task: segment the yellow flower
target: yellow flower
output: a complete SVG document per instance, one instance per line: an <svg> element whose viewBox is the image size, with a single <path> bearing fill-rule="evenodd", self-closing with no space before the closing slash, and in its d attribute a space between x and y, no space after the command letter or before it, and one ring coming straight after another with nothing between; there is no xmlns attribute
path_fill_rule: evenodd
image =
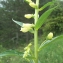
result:
<svg viewBox="0 0 63 63"><path fill-rule="evenodd" d="M28 55L30 51L30 48L29 48L24 52L23 57L24 58L26 58Z"/></svg>
<svg viewBox="0 0 63 63"><path fill-rule="evenodd" d="M33 44L29 43L28 46L29 47Z"/></svg>
<svg viewBox="0 0 63 63"><path fill-rule="evenodd" d="M34 24L25 23L24 22L22 27L27 28L35 27L34 26Z"/></svg>
<svg viewBox="0 0 63 63"><path fill-rule="evenodd" d="M23 55L23 58L26 58L28 54L26 50Z"/></svg>
<svg viewBox="0 0 63 63"><path fill-rule="evenodd" d="M24 32L24 33L29 31L33 29L31 28L34 27L34 24L25 23L27 24L23 23L23 26L22 26L20 31Z"/></svg>
<svg viewBox="0 0 63 63"><path fill-rule="evenodd" d="M24 17L28 19L32 18L34 15L32 14L25 14Z"/></svg>
<svg viewBox="0 0 63 63"><path fill-rule="evenodd" d="M30 48L32 44L30 43L31 44L27 44L29 45L24 48L25 51L23 55L23 58L26 58L30 52Z"/></svg>
<svg viewBox="0 0 63 63"><path fill-rule="evenodd" d="M28 46L27 46L23 49L26 50L30 48L32 44L30 43L29 42Z"/></svg>
<svg viewBox="0 0 63 63"><path fill-rule="evenodd" d="M21 28L20 32L21 31L24 32L24 33L29 31L31 28Z"/></svg>
<svg viewBox="0 0 63 63"><path fill-rule="evenodd" d="M34 2L30 2L29 5L33 8L37 8L37 6Z"/></svg>
<svg viewBox="0 0 63 63"><path fill-rule="evenodd" d="M49 38L49 40L53 38L53 34L54 33L50 32L47 37L48 40Z"/></svg>

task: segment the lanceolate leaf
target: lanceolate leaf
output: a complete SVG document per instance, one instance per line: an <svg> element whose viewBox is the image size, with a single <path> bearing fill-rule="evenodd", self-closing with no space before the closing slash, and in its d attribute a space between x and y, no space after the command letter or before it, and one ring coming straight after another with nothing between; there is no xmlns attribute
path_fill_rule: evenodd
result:
<svg viewBox="0 0 63 63"><path fill-rule="evenodd" d="M63 35L59 35L61 36L58 36L54 38L51 40L47 40L42 43L39 48L38 51L42 50L44 47L50 45L51 42L63 42Z"/></svg>
<svg viewBox="0 0 63 63"><path fill-rule="evenodd" d="M38 10L41 11L47 7L48 6L52 4L53 4L53 2L49 2L43 6Z"/></svg>
<svg viewBox="0 0 63 63"><path fill-rule="evenodd" d="M0 53L0 57L4 56L8 56L15 55L23 56L23 54L24 53L13 50L7 50L9 51L2 52Z"/></svg>
<svg viewBox="0 0 63 63"><path fill-rule="evenodd" d="M23 22L16 21L12 19L13 21L14 22L19 25L22 26L23 26Z"/></svg>
<svg viewBox="0 0 63 63"><path fill-rule="evenodd" d="M31 60L30 63L35 63L34 60ZM39 61L38 59L38 63L42 63Z"/></svg>
<svg viewBox="0 0 63 63"><path fill-rule="evenodd" d="M35 26L35 29L38 30L43 24L51 13L56 7L55 7L53 8L52 8L43 13L39 19L38 20Z"/></svg>

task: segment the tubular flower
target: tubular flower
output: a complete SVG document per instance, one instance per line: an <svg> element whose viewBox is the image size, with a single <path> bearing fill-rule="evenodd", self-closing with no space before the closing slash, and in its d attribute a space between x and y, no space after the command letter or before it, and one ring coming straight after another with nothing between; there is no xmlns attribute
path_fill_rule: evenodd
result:
<svg viewBox="0 0 63 63"><path fill-rule="evenodd" d="M20 31L24 32L24 33L29 31L34 29L31 28L35 26L34 24L25 23L27 24L23 23L23 26L22 26Z"/></svg>
<svg viewBox="0 0 63 63"><path fill-rule="evenodd" d="M37 6L34 2L30 2L29 5L33 8L37 8Z"/></svg>
<svg viewBox="0 0 63 63"><path fill-rule="evenodd" d="M35 26L36 25L27 23L25 24L24 22L22 27L26 28L30 28Z"/></svg>
<svg viewBox="0 0 63 63"><path fill-rule="evenodd" d="M26 2L30 2L29 3L33 1L30 0L26 0Z"/></svg>
<svg viewBox="0 0 63 63"><path fill-rule="evenodd" d="M25 33L29 31L29 30L33 28L21 28L20 32L21 31Z"/></svg>
<svg viewBox="0 0 63 63"><path fill-rule="evenodd" d="M50 32L47 37L48 40L49 38L49 40L53 38L53 34L54 33Z"/></svg>
<svg viewBox="0 0 63 63"><path fill-rule="evenodd" d="M28 19L32 18L34 15L32 14L25 14L24 17Z"/></svg>

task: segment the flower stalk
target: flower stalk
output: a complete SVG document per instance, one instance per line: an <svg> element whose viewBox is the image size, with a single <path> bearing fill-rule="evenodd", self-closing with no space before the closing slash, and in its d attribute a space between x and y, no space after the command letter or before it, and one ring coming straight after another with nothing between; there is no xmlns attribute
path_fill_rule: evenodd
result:
<svg viewBox="0 0 63 63"><path fill-rule="evenodd" d="M25 51L23 55L23 58L27 59L30 63L40 63L40 61L38 59L38 52L45 46L49 43L53 41L50 41L53 37L53 33L51 32L48 34L47 39L43 42L42 43L39 48L38 45L38 30L46 20L47 18L50 14L56 7L50 9L46 11L39 17L39 0L36 0L36 3L31 0L26 0L27 3L28 1L29 6L33 8L34 10L35 8L35 14L25 14L24 17L28 19L33 18L34 18L34 24L26 23L21 22L13 20L14 22L21 26L21 30L20 31L24 33L29 32L33 33L34 35L34 51L31 50L30 47L32 44L31 43L23 49L25 50ZM40 11L47 7L47 6L51 5L52 2L45 4L44 6L40 8ZM48 39L49 41L47 41Z"/></svg>
<svg viewBox="0 0 63 63"><path fill-rule="evenodd" d="M35 63L38 63L38 30L34 29L34 47L35 59ZM34 17L35 23L34 21L35 25L38 20L38 15L39 11L38 13L39 5L39 0L36 0L37 9L36 7L35 10L35 19Z"/></svg>

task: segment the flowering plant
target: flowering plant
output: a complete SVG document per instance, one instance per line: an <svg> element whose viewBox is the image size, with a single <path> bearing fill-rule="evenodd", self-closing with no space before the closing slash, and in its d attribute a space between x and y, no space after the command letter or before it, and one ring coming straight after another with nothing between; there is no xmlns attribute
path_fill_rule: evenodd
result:
<svg viewBox="0 0 63 63"><path fill-rule="evenodd" d="M29 43L28 46L27 46L23 49L25 50L24 53L16 51L7 51L3 53L0 54L2 56L8 55L12 54L15 55L19 55L23 57L23 58L27 60L31 63L41 63L39 59L38 58L38 54L42 49L44 47L49 44L49 43L54 42L57 40L57 41L61 41L59 40L63 41L63 35L61 35L57 37L54 37L53 39L53 34L51 31L48 35L47 38L44 42L43 41L39 47L38 44L38 31L39 29L43 24L51 13L57 6L49 9L43 13L40 17L38 17L39 15L40 10L41 11L48 6L51 6L49 5L54 4L54 0L50 2L49 2L40 8L39 7L39 0L36 0L36 3L35 3L31 0L25 0L27 3L28 1L28 3L31 7L31 8L35 9L35 14L25 14L24 17L28 19L33 18L34 18L34 23L33 24L20 22L18 21L14 21L16 20L12 19L15 23L21 26L21 30L19 31L26 33L26 32L30 32L34 34L34 51L31 51L31 49L32 43ZM7 53L6 54L6 52L7 52ZM5 55L3 55L3 54L4 54Z"/></svg>

